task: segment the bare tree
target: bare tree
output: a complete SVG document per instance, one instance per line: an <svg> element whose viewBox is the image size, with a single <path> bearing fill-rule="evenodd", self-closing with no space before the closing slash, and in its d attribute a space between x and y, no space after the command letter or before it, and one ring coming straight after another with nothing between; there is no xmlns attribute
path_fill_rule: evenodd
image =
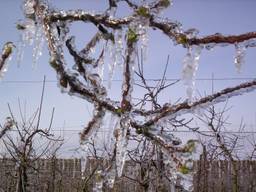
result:
<svg viewBox="0 0 256 192"><path fill-rule="evenodd" d="M54 136L51 132L51 128L53 120L54 114L54 109L53 109L50 121L49 127L45 129L42 129L40 124L44 93L45 78L39 107L36 111L28 120L23 113L19 105L20 110L21 122L18 122L8 103L8 106L10 115L7 119L7 121L4 125L3 130L1 133L8 130L12 127L12 132L4 134L2 138L4 146L7 151L8 156L10 156L15 163L17 167L16 168L16 192L23 192L30 191L29 184L30 183L28 177L28 173L29 169L39 172L39 167L35 165L39 159L45 156L53 148L59 149L60 148L55 146L61 146L61 139ZM39 185L39 183L36 184Z"/></svg>
<svg viewBox="0 0 256 192"><path fill-rule="evenodd" d="M81 10L60 11L53 8L45 2L40 0L26 0L24 4L24 10L26 21L18 24L17 28L21 30L27 38L30 30L37 29L39 37L46 38L50 57L50 65L56 72L61 90L70 95L74 95L86 100L94 105L93 117L81 133L81 140L86 141L100 128L107 114L111 114L116 118L114 128L109 129L115 133L115 146L113 150L118 177L122 175L122 171L127 154L128 145L132 134L139 138L143 136L149 141L160 148L161 153L169 161L165 161L172 175L178 172L187 173L188 169L185 165L184 154L194 152L190 147L196 145L192 141L183 147L177 138L170 134L168 130L175 125L188 127L187 123L191 120L178 119L181 114L193 113L197 109L224 101L229 98L255 89L256 84L255 80L229 87L200 99L193 98L195 77L201 51L209 46L226 44L235 46L237 51L235 62L238 69L241 64L246 48L255 46L256 31L243 34L226 36L219 33L203 37L197 36L197 30L193 29L183 30L180 24L167 19L159 19L159 13L171 5L171 0L142 1L138 3L128 0L109 0L109 5L104 13L93 13ZM137 56L140 50L145 44L145 39L149 28L159 30L173 42L187 49L187 54L184 59L183 78L187 87L188 99L174 103L167 102L163 103L157 103L157 95L168 87L164 82L165 76L153 88L147 84L143 75L143 66L139 65L137 72L134 71ZM106 88L102 82L103 78L100 72L105 64L106 44L114 50L113 56L114 60L110 67L114 68L119 63L123 68L123 79L120 101L110 99ZM69 24L78 21L92 24L97 29L96 33L83 49L78 50L75 43L75 37L69 35ZM133 98L134 72L141 78L141 86L146 92L136 105ZM121 18L114 17L120 2L126 3L134 11L131 15ZM72 67L66 61L66 48L76 64ZM100 47L101 51L96 56L90 53L94 47ZM40 43L41 38L38 38L35 43L36 49Z"/></svg>
<svg viewBox="0 0 256 192"><path fill-rule="evenodd" d="M255 144L254 136L249 134L245 131L245 124L242 119L238 130L234 129L230 130L226 127L233 127L232 123L229 123L228 120L229 116L227 114L230 108L227 108L227 102L223 109L219 111L213 106L210 107L205 110L202 116L198 116L199 120L204 123L205 127L208 127L208 130L199 132L204 150L203 161L208 161L210 164L215 161L223 160L227 160L231 165L231 169L232 191L241 191L239 181L239 171L241 171L241 167L239 167L239 161L246 160L251 159L249 160L254 160L255 147L254 142Z"/></svg>

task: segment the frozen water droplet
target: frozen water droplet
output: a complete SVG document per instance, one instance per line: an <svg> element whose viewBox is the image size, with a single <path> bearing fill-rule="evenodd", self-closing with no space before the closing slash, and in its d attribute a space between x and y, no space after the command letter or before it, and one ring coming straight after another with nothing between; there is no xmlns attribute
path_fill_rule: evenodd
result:
<svg viewBox="0 0 256 192"><path fill-rule="evenodd" d="M187 38L189 39L194 38L199 34L199 31L197 29L193 28L189 29L188 30L183 33L185 33Z"/></svg>
<svg viewBox="0 0 256 192"><path fill-rule="evenodd" d="M216 45L216 43L210 43L206 45L205 44L205 48L208 50L213 50Z"/></svg>

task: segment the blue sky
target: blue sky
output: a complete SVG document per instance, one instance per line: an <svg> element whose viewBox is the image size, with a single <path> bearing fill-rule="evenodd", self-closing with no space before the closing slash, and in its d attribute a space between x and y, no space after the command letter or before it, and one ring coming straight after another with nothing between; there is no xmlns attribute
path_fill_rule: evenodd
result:
<svg viewBox="0 0 256 192"><path fill-rule="evenodd" d="M172 6L161 15L172 20L177 20L183 24L183 29L196 28L200 31L199 35L208 35L216 33L231 34L238 34L256 30L256 14L255 9L256 5L256 1L252 0L174 0ZM0 122L2 122L8 114L7 101L11 104L14 112L18 115L18 97L22 103L27 102L27 114L31 114L39 104L40 94L42 87L42 83L35 82L31 83L23 81L41 81L46 74L48 80L56 81L56 76L52 69L48 66L49 55L46 46L36 68L32 68L32 46L27 46L25 50L25 55L20 67L17 66L16 55L13 56L9 69L2 82L0 82ZM88 120L91 113L91 104L83 100L60 93L59 89L56 82L47 82L44 103L42 125L45 126L49 123L51 108L55 106L56 112L53 126L56 131L63 128L66 130L65 137L73 141L68 144L68 149L78 145L77 133ZM226 47L217 47L211 51L203 50L200 61L197 78L211 78L213 73L215 78L254 78L256 74L255 62L256 58L255 49L253 48L248 49L246 53L246 62L242 69L242 73L238 74L234 66L234 60L235 50L233 45ZM170 55L170 65L167 72L167 78L181 78L182 62L183 58L186 53L185 49L179 46L173 46L172 42L159 31L150 30L149 37L149 47L147 63L145 63L146 78L160 78L166 61L167 55ZM12 41L16 44L19 40L19 32L15 29L15 24L19 19L23 19L21 7L22 0L0 0L0 24L1 28L0 33L0 45L2 45L7 41ZM237 129L242 117L248 126L247 129L252 130L250 124L255 124L256 113L255 109L256 105L254 101L256 93L254 92L230 100L228 105L233 106L230 112L230 122L233 123L232 129ZM100 11L104 10L107 5L107 1L99 0L51 0L53 6L60 9L80 9ZM77 36L77 42L81 43L80 46L94 34L95 28L88 24L79 23L73 26L71 32ZM185 89L184 84L180 83L169 89L167 94L162 95L162 100L174 102L179 98L185 98ZM214 80L214 89L217 90L243 82L240 80ZM212 81L196 81L197 88L201 95L210 94ZM120 95L120 82L113 82L112 89L109 91L111 96ZM130 12L122 2L118 14L127 16ZM120 72L117 70L113 79L121 79ZM105 77L107 80L107 71L105 71ZM139 95L138 91L135 95Z"/></svg>

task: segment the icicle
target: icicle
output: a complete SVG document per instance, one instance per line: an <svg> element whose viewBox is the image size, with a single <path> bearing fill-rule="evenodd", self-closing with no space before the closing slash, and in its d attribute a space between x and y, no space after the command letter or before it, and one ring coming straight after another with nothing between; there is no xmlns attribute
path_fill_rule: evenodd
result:
<svg viewBox="0 0 256 192"><path fill-rule="evenodd" d="M116 62L115 57L116 59L115 52L115 46L113 42L110 42L108 45L109 54L110 56L110 60L108 66L108 88L111 89L111 85L113 77L114 71L116 64Z"/></svg>
<svg viewBox="0 0 256 192"><path fill-rule="evenodd" d="M27 19L24 24L19 24L25 28L22 32L22 41L23 41L27 44L32 45L33 43L36 31L35 21L34 21L31 19Z"/></svg>
<svg viewBox="0 0 256 192"><path fill-rule="evenodd" d="M127 117L123 117L120 121L120 127L119 127L115 130L116 142L116 162L117 176L121 178L122 174L126 158L128 142L128 137L127 133L130 126L129 118Z"/></svg>
<svg viewBox="0 0 256 192"><path fill-rule="evenodd" d="M98 70L97 74L99 75L100 81L102 84L104 77L104 56L103 56L99 58L98 65Z"/></svg>
<svg viewBox="0 0 256 192"><path fill-rule="evenodd" d="M115 42L110 41L110 43L108 45L108 49L110 57L110 60L108 66L108 71L109 69L108 76L108 88L111 89L112 80L116 64L117 64L117 60L119 60L119 55L116 54L119 54L121 48L121 53L122 51L122 47L120 48L118 47L118 51L117 49L117 45L118 46L120 46L120 35L119 31L121 31L121 39L122 37L122 30L118 30L117 34L117 38L116 40L115 30L112 30L112 32L114 35L114 40ZM115 16L117 8L115 7L111 7L111 8L108 12L110 18L113 18Z"/></svg>
<svg viewBox="0 0 256 192"><path fill-rule="evenodd" d="M111 42L108 45L108 49L110 57L110 61L108 67L109 71L108 78L108 87L110 90L111 86L112 80L115 68L117 67L115 66L119 66L119 67L123 65L123 57L122 53L123 47L122 34L122 30L117 30L116 32L112 32L115 34L115 43Z"/></svg>
<svg viewBox="0 0 256 192"><path fill-rule="evenodd" d="M187 87L186 91L189 103L192 102L194 94L195 84L195 78L198 67L199 60L201 52L202 47L200 46L193 46L188 48L188 51L183 61L182 80L183 78L184 83Z"/></svg>
<svg viewBox="0 0 256 192"><path fill-rule="evenodd" d="M147 62L146 61L148 49L148 32L149 20L146 18L142 18L144 19L140 19L140 21L138 25L137 32L139 34L140 38L141 50L141 54L143 63Z"/></svg>
<svg viewBox="0 0 256 192"><path fill-rule="evenodd" d="M17 28L20 29L21 33L20 38L18 45L17 56L17 63L19 67L21 62L22 61L26 44L31 45L33 44L34 40L37 42L38 42L38 38L39 38L37 34L38 28L35 24L35 21L31 19L27 19L24 23L19 22L17 25ZM38 49L34 47L33 51L33 63L35 63L34 61L35 61L39 54L41 46L41 43L37 43L39 44L37 45Z"/></svg>
<svg viewBox="0 0 256 192"><path fill-rule="evenodd" d="M241 68L245 61L245 57L246 53L245 50L246 52L246 47L242 44L236 44L235 47L236 52L235 55L235 59L234 61L237 72L239 73L241 72Z"/></svg>
<svg viewBox="0 0 256 192"><path fill-rule="evenodd" d="M137 16L134 20L130 25L129 27L138 35L140 42L140 49L142 49L138 51L141 51L142 61L144 62L146 61L147 53L148 41L148 37L149 21L149 7L145 6L144 6L137 8Z"/></svg>
<svg viewBox="0 0 256 192"><path fill-rule="evenodd" d="M194 163L192 163L196 160L198 160L200 155L202 151L202 148L200 144L197 140L188 140L185 146L183 147L184 151L184 152L179 155L179 157L182 163L182 165L180 165L178 170L178 174L180 178L180 182L183 188L187 191L193 191L193 185Z"/></svg>
<svg viewBox="0 0 256 192"><path fill-rule="evenodd" d="M112 114L111 112L111 115L108 128L108 132L106 140L107 144L107 149L110 151L114 151L112 150L114 146L113 134L114 130L117 129L118 126L120 126L120 119L116 114Z"/></svg>
<svg viewBox="0 0 256 192"><path fill-rule="evenodd" d="M102 192L103 190L103 177L102 172L103 171L99 170L97 172L96 170L95 177L95 186L93 188L93 192Z"/></svg>
<svg viewBox="0 0 256 192"><path fill-rule="evenodd" d="M35 68L37 64L37 62L39 58L42 54L42 51L44 43L44 32L41 26L37 26L36 31L34 43L33 54L33 67Z"/></svg>
<svg viewBox="0 0 256 192"><path fill-rule="evenodd" d="M123 48L122 31L123 30L116 30L115 33L115 61L117 65L118 67L119 65L119 67L123 65L123 56L122 52Z"/></svg>
<svg viewBox="0 0 256 192"><path fill-rule="evenodd" d="M19 68L20 66L21 62L23 59L25 46L25 42L22 40L22 36L19 42L18 41L17 54L17 64Z"/></svg>

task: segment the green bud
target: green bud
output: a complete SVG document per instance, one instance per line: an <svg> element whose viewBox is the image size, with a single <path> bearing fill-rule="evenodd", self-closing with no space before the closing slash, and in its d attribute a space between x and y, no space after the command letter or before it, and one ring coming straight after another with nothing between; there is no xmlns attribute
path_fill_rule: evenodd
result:
<svg viewBox="0 0 256 192"><path fill-rule="evenodd" d="M139 128L137 129L136 130L137 135L138 134L142 134L142 130L143 129Z"/></svg>
<svg viewBox="0 0 256 192"><path fill-rule="evenodd" d="M123 111L122 108L118 108L117 110L116 108L116 113L120 114L124 112Z"/></svg>
<svg viewBox="0 0 256 192"><path fill-rule="evenodd" d="M140 7L136 10L136 13L140 16L146 17L150 17L149 9L145 7L142 6Z"/></svg>
<svg viewBox="0 0 256 192"><path fill-rule="evenodd" d="M188 42L188 40L186 36L184 35L179 35L176 39L176 40L178 44L186 45Z"/></svg>
<svg viewBox="0 0 256 192"><path fill-rule="evenodd" d="M4 55L10 55L12 52L12 47L10 46L5 46L4 49Z"/></svg>
<svg viewBox="0 0 256 192"><path fill-rule="evenodd" d="M197 141L193 140L188 140L186 146L184 148L185 151L190 153L194 152L196 147L196 143L195 142Z"/></svg>
<svg viewBox="0 0 256 192"><path fill-rule="evenodd" d="M128 42L133 43L137 41L138 40L138 36L133 30L129 28L128 30L127 37Z"/></svg>
<svg viewBox="0 0 256 192"><path fill-rule="evenodd" d="M179 167L178 171L183 174L187 174L191 171L190 170L186 165L181 165L183 166Z"/></svg>
<svg viewBox="0 0 256 192"><path fill-rule="evenodd" d="M2 54L5 58L10 57L8 56L12 53L13 47L15 47L13 43L11 42L6 42L8 43L4 43L6 44L4 45Z"/></svg>

